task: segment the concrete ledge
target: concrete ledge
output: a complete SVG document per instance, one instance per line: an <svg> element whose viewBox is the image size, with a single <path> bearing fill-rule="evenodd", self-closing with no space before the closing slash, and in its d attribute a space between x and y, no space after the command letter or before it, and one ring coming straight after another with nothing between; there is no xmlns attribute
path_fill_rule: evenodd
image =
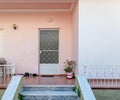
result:
<svg viewBox="0 0 120 100"><path fill-rule="evenodd" d="M19 85L21 84L22 76L13 76L4 94L5 95L3 95L1 100L17 100L16 93L19 89Z"/></svg>
<svg viewBox="0 0 120 100"><path fill-rule="evenodd" d="M96 100L96 99L89 84L86 77L84 76L77 76L78 84L79 86L84 100Z"/></svg>

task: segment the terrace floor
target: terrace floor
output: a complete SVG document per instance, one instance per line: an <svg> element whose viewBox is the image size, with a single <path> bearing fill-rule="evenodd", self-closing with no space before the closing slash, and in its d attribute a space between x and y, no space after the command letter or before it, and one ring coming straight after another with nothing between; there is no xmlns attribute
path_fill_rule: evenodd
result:
<svg viewBox="0 0 120 100"><path fill-rule="evenodd" d="M74 85L75 83L75 79L74 78L72 79L67 79L66 76L36 76L32 77L34 76L30 76L28 77L24 77L23 80L23 84L26 85ZM11 77L10 76L8 77L9 76L6 77L0 76L0 88L6 88L10 81Z"/></svg>
<svg viewBox="0 0 120 100"><path fill-rule="evenodd" d="M23 84L26 85L74 85L75 83L75 78L71 79L67 79L66 76L36 76L32 77L34 76L30 76L28 77L23 77ZM104 89L108 88L106 89L112 89L110 88L115 89L120 89L120 79L89 79L89 82L92 88L95 89ZM11 78L11 76L7 77L9 76L6 77L0 76L0 89L5 89L9 83Z"/></svg>

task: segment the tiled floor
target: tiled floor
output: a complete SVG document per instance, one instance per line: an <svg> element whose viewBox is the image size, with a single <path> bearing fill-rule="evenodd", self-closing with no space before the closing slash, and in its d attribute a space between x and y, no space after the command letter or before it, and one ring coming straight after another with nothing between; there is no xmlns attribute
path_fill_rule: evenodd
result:
<svg viewBox="0 0 120 100"><path fill-rule="evenodd" d="M35 77L24 77L23 82L25 85L74 85L75 83L75 79L68 79L64 76L58 76L48 77L44 77L39 76Z"/></svg>
<svg viewBox="0 0 120 100"><path fill-rule="evenodd" d="M34 76L30 76L28 77L24 77L23 80L23 84L26 85L74 85L75 83L75 79L67 79L66 76L60 76L46 77L37 76L33 77ZM6 88L10 81L11 77L4 77L0 76L0 88Z"/></svg>
<svg viewBox="0 0 120 100"><path fill-rule="evenodd" d="M75 79L67 79L66 76L58 76L48 77L50 76L46 77L38 76L32 77L34 76L30 76L28 77L24 77L23 80L23 84L26 85L74 85L75 83ZM98 88L96 89L101 88L116 88L120 89L120 79L114 80L108 79L110 80L105 79L107 80L101 79L103 80L96 79L92 80L94 79L90 79L89 82L92 88ZM4 77L0 76L0 88L6 88L11 78L12 77Z"/></svg>

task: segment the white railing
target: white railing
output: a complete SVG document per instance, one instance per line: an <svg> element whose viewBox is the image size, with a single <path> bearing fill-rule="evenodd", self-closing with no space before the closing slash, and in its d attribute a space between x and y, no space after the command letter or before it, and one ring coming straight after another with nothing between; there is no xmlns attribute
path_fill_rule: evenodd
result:
<svg viewBox="0 0 120 100"><path fill-rule="evenodd" d="M4 75L2 76L10 75L14 75L15 73L15 64L8 63L6 64L0 64L0 74L1 76Z"/></svg>
<svg viewBox="0 0 120 100"><path fill-rule="evenodd" d="M84 69L83 75L84 75L88 78L90 83L92 87L106 87L110 88L111 87L116 88L120 88L120 65L87 65L85 64L83 65Z"/></svg>
<svg viewBox="0 0 120 100"><path fill-rule="evenodd" d="M83 100L96 100L96 99L89 84L86 77L84 76L77 76L77 78L78 84L80 88L81 94L80 100L82 99Z"/></svg>
<svg viewBox="0 0 120 100"><path fill-rule="evenodd" d="M5 91L4 95L3 95L1 100L18 100L18 93L19 93L21 89L21 84L22 86L21 81L22 83L22 77L24 76L13 76L6 90Z"/></svg>

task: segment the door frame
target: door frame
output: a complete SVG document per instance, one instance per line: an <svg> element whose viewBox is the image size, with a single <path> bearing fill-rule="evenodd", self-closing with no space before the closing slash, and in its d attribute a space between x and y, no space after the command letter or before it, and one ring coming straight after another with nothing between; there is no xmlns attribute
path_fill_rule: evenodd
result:
<svg viewBox="0 0 120 100"><path fill-rule="evenodd" d="M60 28L38 28L38 74L41 75L40 70L40 30L58 30L59 32L59 38L58 36L59 40L59 44L58 42L59 48L59 61L58 65L60 62ZM59 69L60 69L60 68L59 67Z"/></svg>

